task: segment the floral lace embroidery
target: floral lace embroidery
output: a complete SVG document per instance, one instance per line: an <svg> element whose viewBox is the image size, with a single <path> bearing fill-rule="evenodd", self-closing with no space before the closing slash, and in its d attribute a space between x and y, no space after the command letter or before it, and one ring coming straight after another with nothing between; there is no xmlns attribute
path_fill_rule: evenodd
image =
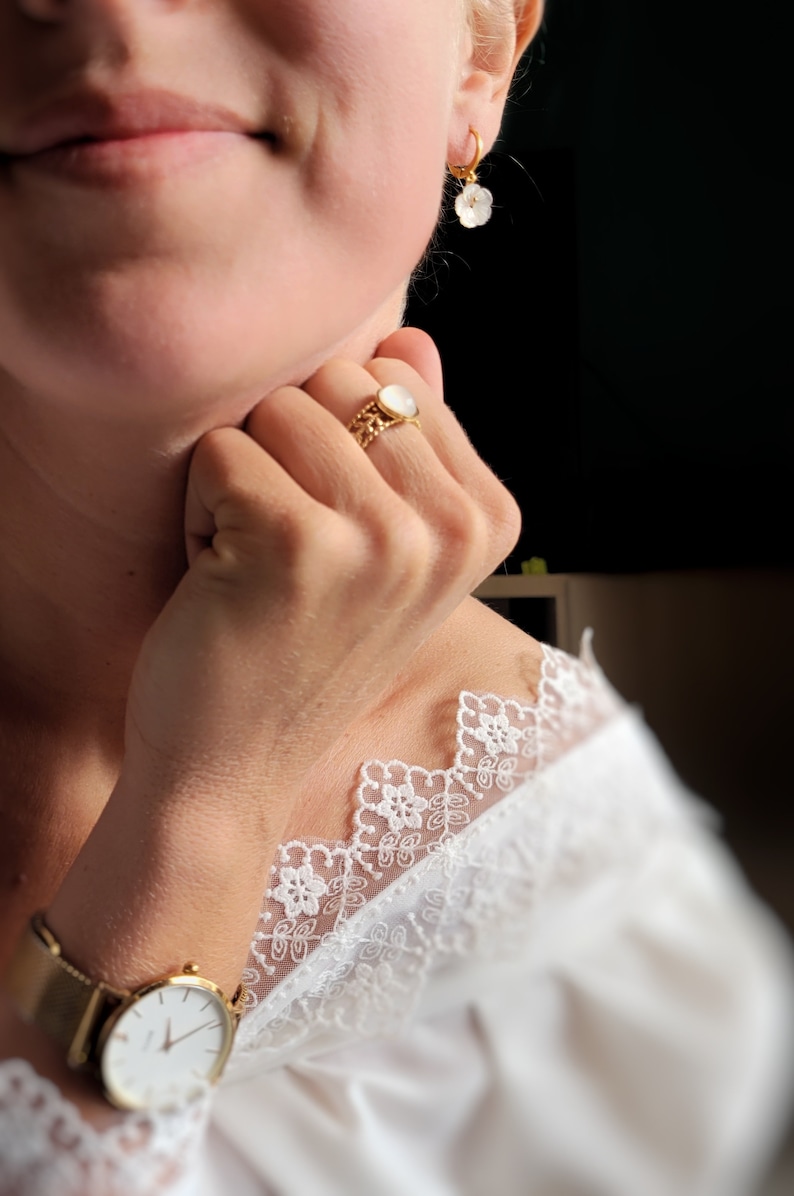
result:
<svg viewBox="0 0 794 1196"><path fill-rule="evenodd" d="M345 920L427 857L455 858L454 837L500 798L512 791L526 776L547 766L622 706L589 655L586 642L582 661L550 647L544 647L537 701L532 704L464 691L458 701L455 760L448 769L429 770L397 761L369 761L362 767L352 836L348 841L294 840L280 845L271 871L272 879L254 938L244 979L249 992L249 1009L254 1009L285 976L331 936L342 944Z"/></svg>
<svg viewBox="0 0 794 1196"><path fill-rule="evenodd" d="M209 1111L209 1101L198 1102L183 1111L160 1115L131 1114L110 1129L96 1131L83 1120L75 1106L65 1100L54 1083L39 1076L26 1060L13 1059L0 1062L0 1124L2 1128L2 1148L0 1152L0 1190L4 1196L55 1196L152 1196L159 1191L172 1190L201 1136Z"/></svg>
<svg viewBox="0 0 794 1196"><path fill-rule="evenodd" d="M660 847L667 850L672 839L689 840L699 811L680 801L680 790L638 712L623 706L560 758L551 762L542 717L526 721L516 756L491 755L457 762L444 776L452 778L446 791L432 774L443 817L434 836L411 828L395 839L384 817L361 859L352 856L355 834L339 856L326 844L336 875L325 881L329 896L317 897L318 913L291 919L284 914L272 929L263 917L248 964L254 982L263 975L259 955L274 969L240 1027L229 1080L263 1072L292 1060L362 1041L399 1034L426 1000L430 1009L455 1007L473 993L500 986L513 967L545 967L546 954L563 957L592 932L594 911L621 905ZM369 765L362 783L362 810L375 808L377 772ZM453 831L445 812L457 783L473 785L472 795L453 793L462 799ZM478 716L494 712L465 694L460 709L478 715L473 728L488 726ZM325 851L307 843L303 846L320 873ZM539 755L522 756L539 730ZM495 800L500 785L510 782L510 792ZM604 690L602 716L613 700ZM551 766L536 766L542 751ZM518 758L519 766L505 771L504 764Z"/></svg>

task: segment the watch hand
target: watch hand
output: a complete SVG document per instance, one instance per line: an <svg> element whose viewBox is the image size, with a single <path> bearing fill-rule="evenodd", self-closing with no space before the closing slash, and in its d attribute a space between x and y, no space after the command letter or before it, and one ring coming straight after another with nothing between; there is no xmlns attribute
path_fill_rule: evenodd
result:
<svg viewBox="0 0 794 1196"><path fill-rule="evenodd" d="M163 1043L159 1050L163 1052L167 1052L173 1044L170 1036L171 1034L171 1020L169 1016L166 1022L166 1035Z"/></svg>
<svg viewBox="0 0 794 1196"><path fill-rule="evenodd" d="M167 1050L173 1046L194 1034L204 1029L213 1024L212 1018L210 1021L198 1026L173 1040L169 1037Z"/></svg>

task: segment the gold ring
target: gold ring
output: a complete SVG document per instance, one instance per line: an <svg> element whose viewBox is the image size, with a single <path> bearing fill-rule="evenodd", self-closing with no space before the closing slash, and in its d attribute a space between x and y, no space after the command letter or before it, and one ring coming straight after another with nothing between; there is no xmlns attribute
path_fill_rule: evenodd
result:
<svg viewBox="0 0 794 1196"><path fill-rule="evenodd" d="M421 429L418 408L414 397L408 389L398 384L391 384L379 389L373 399L353 417L347 428L362 448L366 449L381 432L399 423L410 423Z"/></svg>

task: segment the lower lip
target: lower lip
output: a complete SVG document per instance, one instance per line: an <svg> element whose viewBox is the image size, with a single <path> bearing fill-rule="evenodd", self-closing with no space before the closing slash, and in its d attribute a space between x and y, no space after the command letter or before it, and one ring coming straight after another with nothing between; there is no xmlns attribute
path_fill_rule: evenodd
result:
<svg viewBox="0 0 794 1196"><path fill-rule="evenodd" d="M11 159L14 169L46 174L76 183L113 187L132 186L168 178L176 171L198 167L213 161L234 149L255 139L243 134L224 131L170 131L142 135L128 138L76 143L60 146Z"/></svg>

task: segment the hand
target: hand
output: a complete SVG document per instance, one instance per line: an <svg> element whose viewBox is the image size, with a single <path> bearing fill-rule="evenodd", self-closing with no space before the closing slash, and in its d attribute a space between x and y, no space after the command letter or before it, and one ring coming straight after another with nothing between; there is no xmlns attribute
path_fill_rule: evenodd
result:
<svg viewBox="0 0 794 1196"><path fill-rule="evenodd" d="M190 473L186 521L190 569L144 643L130 692L127 767L160 792L189 794L193 813L205 794L216 818L245 818L246 807L256 820L280 801L366 706L372 703L428 635L510 549L518 526L514 503L476 455L440 395L440 366L433 342L413 329L390 336L366 368L339 359L326 364L302 388L286 387L273 392L254 409L244 431L227 427L206 435L196 448ZM390 429L363 452L344 426L382 384L398 381L411 388L419 404L423 431L407 426Z"/></svg>
<svg viewBox="0 0 794 1196"><path fill-rule="evenodd" d="M441 371L434 345L422 332L403 330L386 339L366 368L345 359L327 362L303 387L278 388L253 410L244 429L225 428L206 434L194 450L185 509L189 569L144 640L129 693L125 759L118 787L50 910L52 928L74 951L83 970L131 987L199 953L206 973L233 991L244 963L267 871L302 781L356 718L370 708L428 636L510 550L519 529L516 504L475 453L441 397ZM345 427L380 386L395 381L410 388L419 405L423 430L407 425L389 428L364 452Z"/></svg>

